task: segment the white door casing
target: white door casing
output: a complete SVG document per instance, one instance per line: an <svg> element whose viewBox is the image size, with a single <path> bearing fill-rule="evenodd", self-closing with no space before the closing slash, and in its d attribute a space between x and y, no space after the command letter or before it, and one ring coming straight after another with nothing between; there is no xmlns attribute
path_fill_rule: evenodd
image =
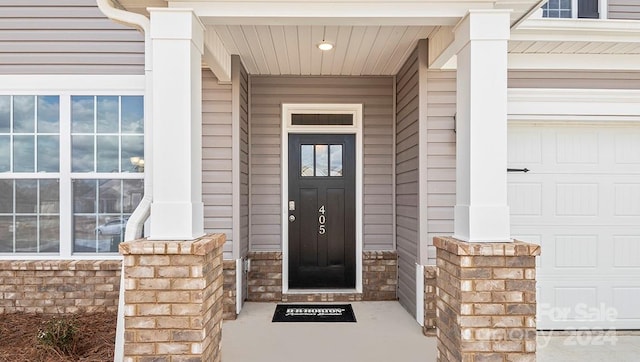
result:
<svg viewBox="0 0 640 362"><path fill-rule="evenodd" d="M283 252L282 271L282 293L312 293L317 291L311 289L297 290L289 290L288 280L289 276L288 269L288 241L289 237L288 226L288 197L289 193L288 186L288 133L354 134L356 138L356 198L356 285L355 292L362 293L362 262L363 240L363 210L362 206L363 194L363 104L302 104L286 103L282 105L281 142L281 181L282 217L281 221L282 229L282 248ZM292 125L291 118L292 113L345 114L353 114L353 126L310 126ZM320 292L345 293L353 292L353 290L324 290Z"/></svg>

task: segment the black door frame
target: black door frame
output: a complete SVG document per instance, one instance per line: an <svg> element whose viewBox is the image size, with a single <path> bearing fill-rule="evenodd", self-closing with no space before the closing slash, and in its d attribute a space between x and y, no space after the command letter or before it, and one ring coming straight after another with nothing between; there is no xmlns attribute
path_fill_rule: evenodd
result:
<svg viewBox="0 0 640 362"><path fill-rule="evenodd" d="M281 245L283 253L282 262L282 289L283 293L289 292L289 272L288 268L289 260L288 250L289 246L288 204L289 190L288 180L289 172L288 168L289 160L288 140L290 133L307 134L354 134L356 150L356 195L355 199L356 219L356 246L356 263L355 267L356 277L355 289L329 289L333 292L356 293L362 293L362 262L363 240L363 132L362 128L363 122L363 104L345 104L341 103L331 104L290 104L282 103L281 142L281 233L282 238ZM349 126L301 126L291 125L291 117L293 113L323 113L354 114L354 124ZM292 290L292 292L307 293L315 291L315 289ZM329 291L324 289L318 289L322 291Z"/></svg>

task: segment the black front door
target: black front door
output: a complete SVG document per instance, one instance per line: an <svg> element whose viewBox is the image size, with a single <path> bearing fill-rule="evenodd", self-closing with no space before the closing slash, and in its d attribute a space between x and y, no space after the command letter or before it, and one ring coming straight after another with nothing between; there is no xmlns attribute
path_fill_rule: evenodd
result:
<svg viewBox="0 0 640 362"><path fill-rule="evenodd" d="M289 202L287 206L289 227L289 288L355 288L355 135L347 135L289 134Z"/></svg>

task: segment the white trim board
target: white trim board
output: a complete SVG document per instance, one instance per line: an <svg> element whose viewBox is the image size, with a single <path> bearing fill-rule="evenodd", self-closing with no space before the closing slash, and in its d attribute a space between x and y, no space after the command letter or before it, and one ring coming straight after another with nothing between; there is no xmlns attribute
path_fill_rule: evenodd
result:
<svg viewBox="0 0 640 362"><path fill-rule="evenodd" d="M568 117L575 121L627 121L640 120L640 90L596 89L530 89L510 88L508 92L508 120L516 120L522 118L530 118L560 120Z"/></svg>
<svg viewBox="0 0 640 362"><path fill-rule="evenodd" d="M282 293L289 293L288 276L288 207L288 133L298 133L347 134L355 134L356 138L356 246L356 293L362 293L362 263L363 241L363 120L363 104L290 104L284 103L282 107L281 162L281 211L282 215L281 222L283 261L282 270ZM341 114L354 114L354 122L353 126L296 126L291 124L291 113L318 113ZM341 293L353 293L353 289L343 289ZM323 291L335 293L335 289Z"/></svg>
<svg viewBox="0 0 640 362"><path fill-rule="evenodd" d="M145 75L131 75L127 76L111 75L0 75L0 92L7 92L17 95L26 93L31 94L46 94L51 93L56 94L68 92L74 92L83 91L92 94L103 94L106 92L116 92L120 95L127 95L127 92L135 92L134 94L138 95L145 90Z"/></svg>

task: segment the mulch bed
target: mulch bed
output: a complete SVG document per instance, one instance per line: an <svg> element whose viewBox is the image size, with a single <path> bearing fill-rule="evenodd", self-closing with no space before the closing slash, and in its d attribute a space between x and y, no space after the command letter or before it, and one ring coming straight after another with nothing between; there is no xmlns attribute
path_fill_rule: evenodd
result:
<svg viewBox="0 0 640 362"><path fill-rule="evenodd" d="M78 330L76 342L73 347L69 356L51 347L43 346L37 342L37 335L39 330L45 322L51 319L53 315L16 313L0 315L0 361L23 362L60 362L77 361L92 362L113 361L117 313L104 313L78 314L74 316Z"/></svg>

